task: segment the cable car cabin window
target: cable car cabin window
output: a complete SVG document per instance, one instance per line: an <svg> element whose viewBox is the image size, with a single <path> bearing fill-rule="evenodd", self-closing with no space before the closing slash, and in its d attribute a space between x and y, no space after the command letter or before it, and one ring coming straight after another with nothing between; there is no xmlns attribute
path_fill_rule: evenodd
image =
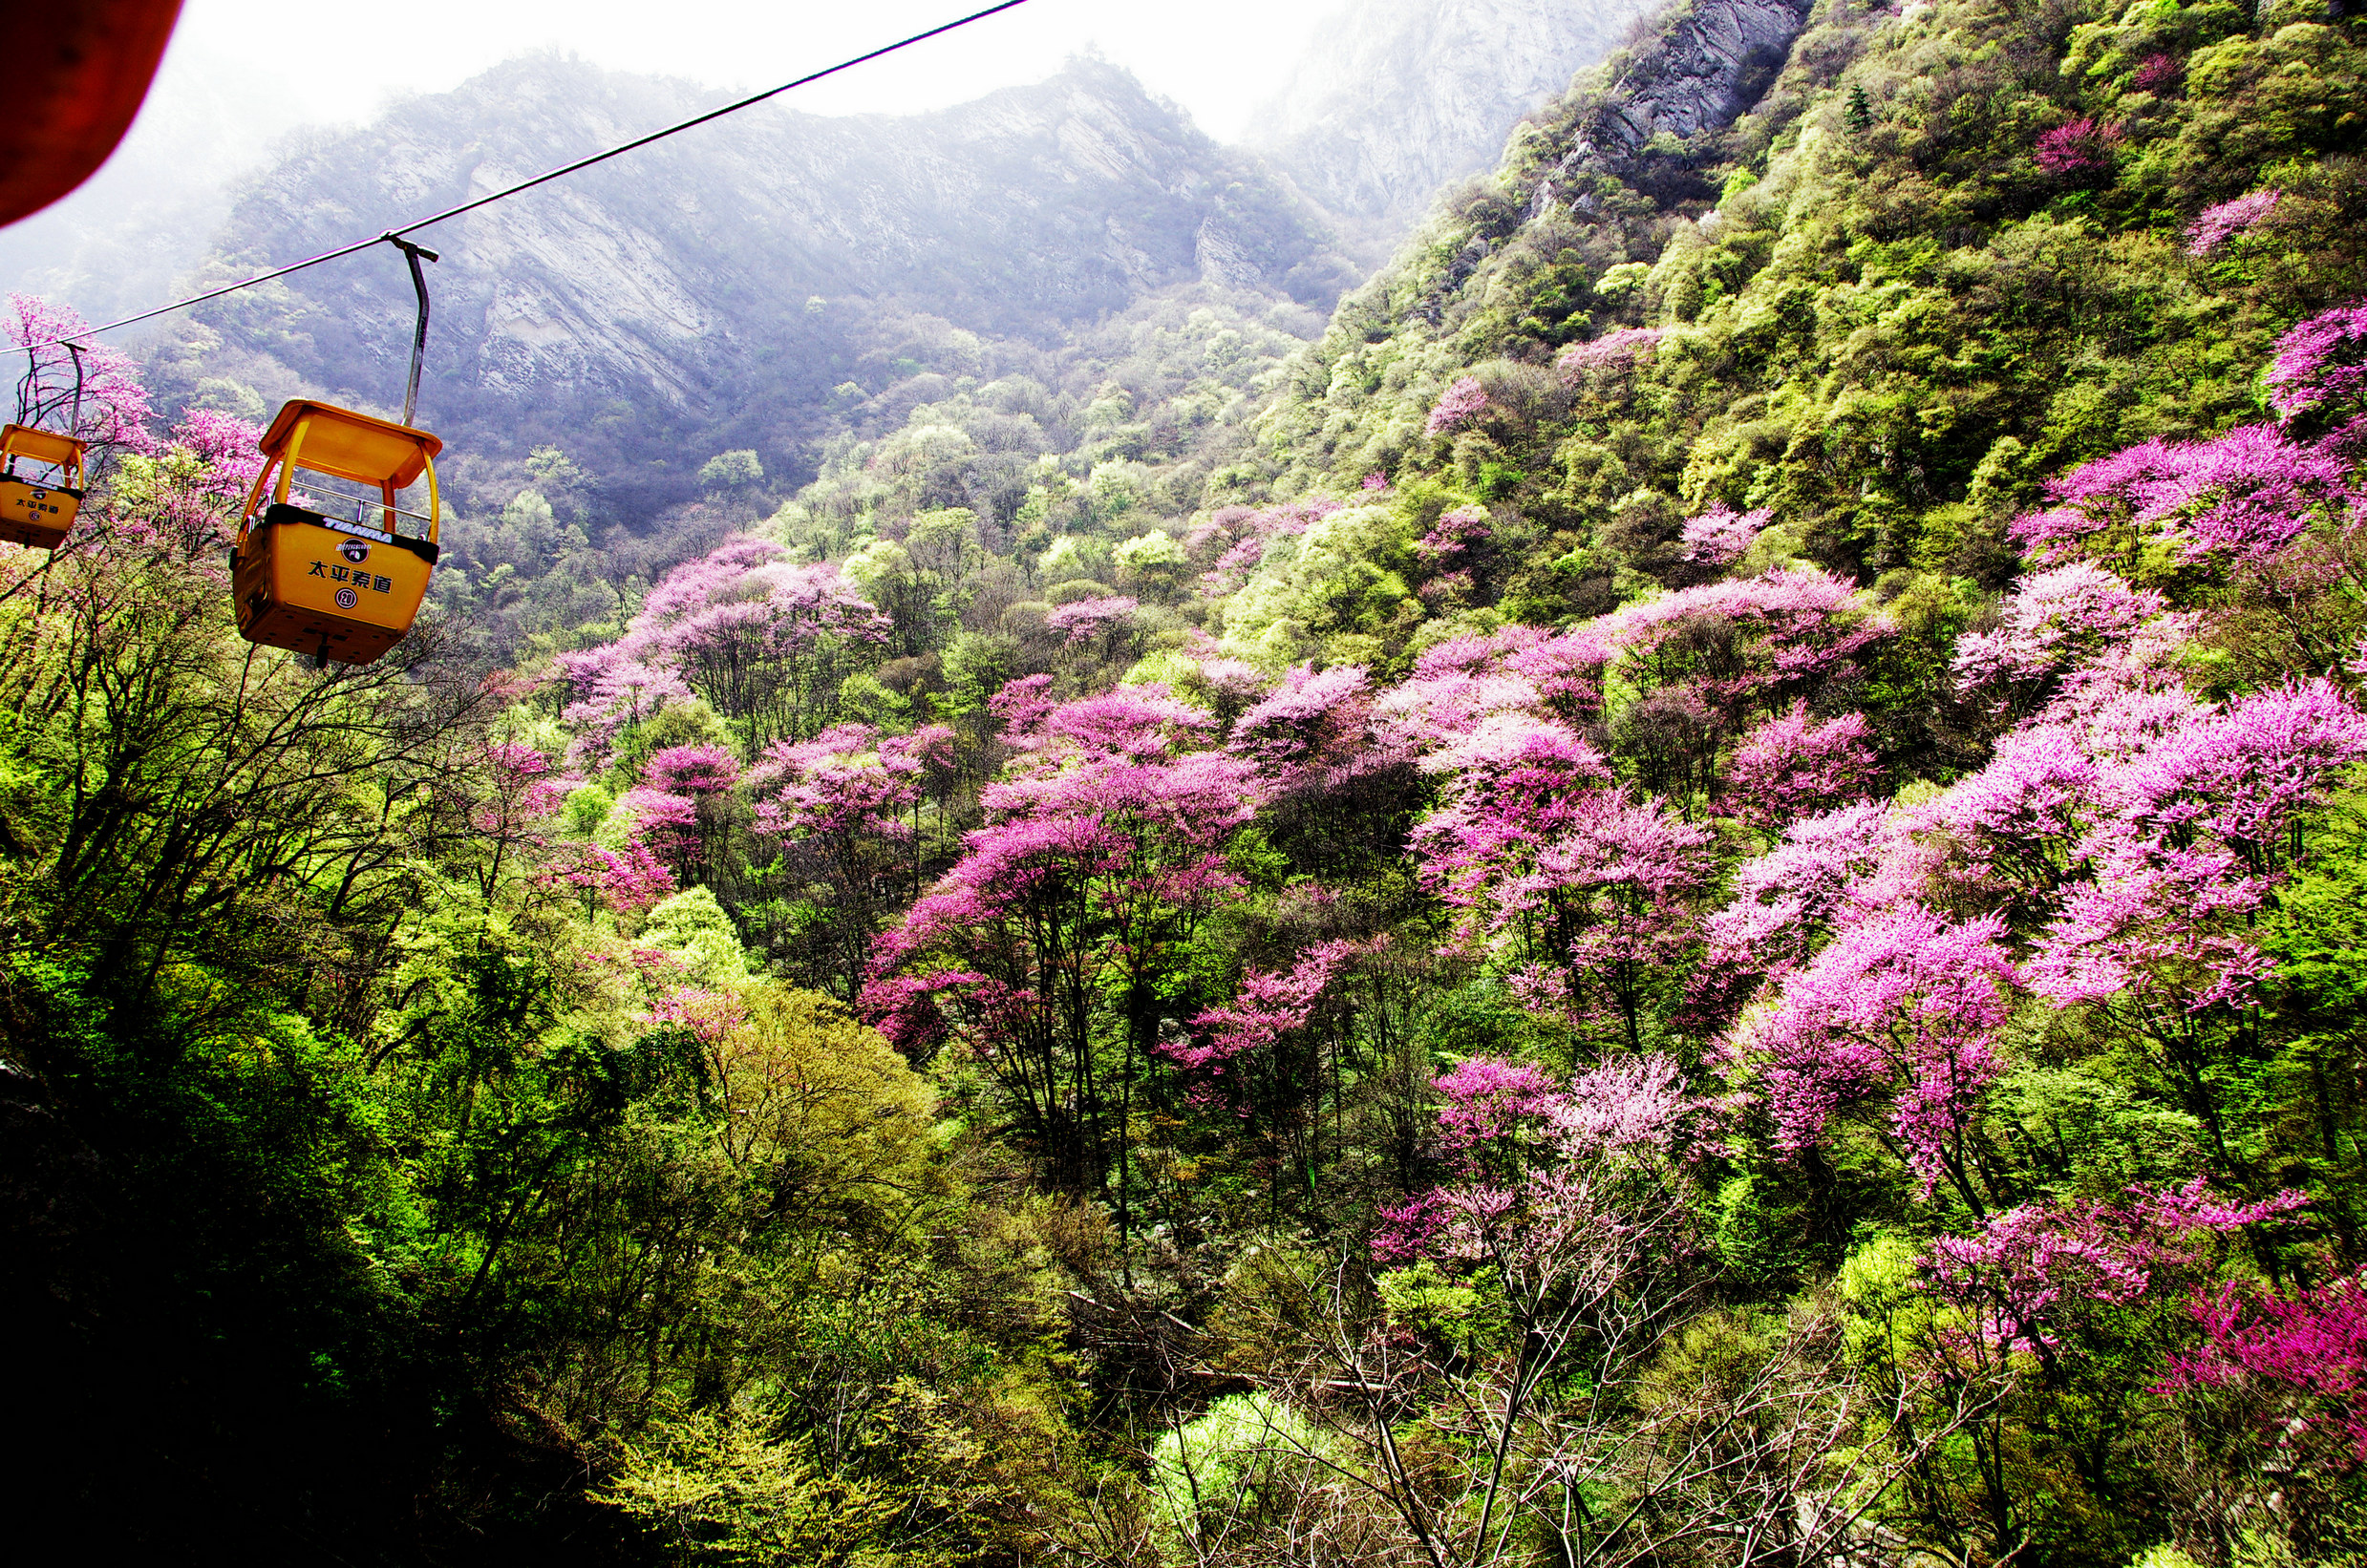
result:
<svg viewBox="0 0 2367 1568"><path fill-rule="evenodd" d="M84 443L70 436L24 425L10 424L0 431L0 540L36 548L53 549L64 540L76 519L84 493Z"/></svg>
<svg viewBox="0 0 2367 1568"><path fill-rule="evenodd" d="M233 586L241 634L252 642L347 664L370 664L406 637L425 595L438 551L439 503L433 464L441 441L423 431L308 399L286 404L260 443L267 461L247 498L233 556Z"/></svg>
<svg viewBox="0 0 2367 1568"><path fill-rule="evenodd" d="M299 465L287 504L328 520L355 524L408 540L426 541L433 529L424 484L396 492L391 507L380 492L311 472Z"/></svg>

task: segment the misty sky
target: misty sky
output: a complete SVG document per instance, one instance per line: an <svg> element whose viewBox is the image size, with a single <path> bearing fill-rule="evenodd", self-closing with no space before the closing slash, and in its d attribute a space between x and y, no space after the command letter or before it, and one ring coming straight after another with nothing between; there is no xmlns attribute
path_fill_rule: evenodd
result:
<svg viewBox="0 0 2367 1568"><path fill-rule="evenodd" d="M727 88L767 87L980 8L990 0L400 0L399 4L320 5L316 0L188 0L166 71L189 74L227 59L258 69L315 119L365 119L392 94L446 90L505 57L556 45L601 65L685 76ZM1204 129L1223 139L1236 137L1253 105L1276 90L1317 25L1347 0L1031 0L1021 8L798 94L784 102L813 113L899 112L954 103L999 86L1040 79L1088 43L1189 110Z"/></svg>
<svg viewBox="0 0 2367 1568"><path fill-rule="evenodd" d="M518 54L557 48L605 67L677 76L711 85L718 104L737 93L779 84L979 9L989 0L406 0L323 5L319 0L189 0L143 115L107 167L73 197L0 232L0 288L49 295L99 321L167 299L218 236L236 180L267 165L299 125L365 122L398 96L443 92ZM1220 139L1237 139L1253 109L1279 90L1321 25L1345 25L1358 0L1030 0L1021 7L749 112L914 112L963 102L999 87L1041 80L1088 47L1130 70Z"/></svg>

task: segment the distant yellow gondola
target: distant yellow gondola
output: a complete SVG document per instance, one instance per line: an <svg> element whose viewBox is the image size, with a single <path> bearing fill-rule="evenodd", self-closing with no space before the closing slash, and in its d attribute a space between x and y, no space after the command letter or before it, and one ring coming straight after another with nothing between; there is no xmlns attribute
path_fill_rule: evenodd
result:
<svg viewBox="0 0 2367 1568"><path fill-rule="evenodd" d="M298 399L283 406L260 443L266 461L247 497L231 560L239 633L250 642L352 665L369 664L404 640L423 601L438 553L439 507L433 459L442 450L439 437L421 430L315 401ZM297 472L372 488L375 496L319 486L295 487ZM398 494L425 477L425 513L398 506Z"/></svg>
<svg viewBox="0 0 2367 1568"><path fill-rule="evenodd" d="M0 540L51 550L63 541L75 520L83 496L85 444L73 437L12 422L0 431Z"/></svg>

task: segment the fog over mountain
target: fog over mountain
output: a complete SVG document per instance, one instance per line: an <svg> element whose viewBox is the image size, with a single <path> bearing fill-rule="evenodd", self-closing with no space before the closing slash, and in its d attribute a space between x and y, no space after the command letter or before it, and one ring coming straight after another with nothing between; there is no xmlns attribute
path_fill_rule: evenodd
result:
<svg viewBox="0 0 2367 1568"><path fill-rule="evenodd" d="M1342 14L1340 26L1323 29L1288 85L1253 120L1246 139L1296 180L1305 193L1351 223L1375 256L1385 253L1424 212L1439 188L1491 167L1518 119L1568 88L1574 74L1603 59L1648 6L1640 0L1585 0L1572 4L1538 4L1533 0L1373 0Z"/></svg>
<svg viewBox="0 0 2367 1568"><path fill-rule="evenodd" d="M0 287L70 302L95 321L128 314L172 297L175 286L223 238L238 184L276 163L304 134L305 111L249 61L206 53L185 70L169 64L130 134L96 177L60 201L0 231Z"/></svg>

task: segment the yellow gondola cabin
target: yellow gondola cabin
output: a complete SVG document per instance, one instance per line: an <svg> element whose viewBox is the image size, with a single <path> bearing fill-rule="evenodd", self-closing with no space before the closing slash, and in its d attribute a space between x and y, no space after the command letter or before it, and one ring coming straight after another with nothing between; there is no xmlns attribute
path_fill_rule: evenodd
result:
<svg viewBox="0 0 2367 1568"><path fill-rule="evenodd" d="M39 548L53 548L63 541L75 520L83 495L84 444L75 438L24 425L10 424L0 431L0 540Z"/></svg>
<svg viewBox="0 0 2367 1568"><path fill-rule="evenodd" d="M428 432L317 402L301 399L285 404L260 442L266 461L247 498L231 561L239 631L250 642L354 665L371 663L405 638L423 601L437 555L439 509L433 461L442 443ZM397 505L397 495L425 477L427 491L424 515ZM374 494L293 482L299 470L311 477L369 487Z"/></svg>

